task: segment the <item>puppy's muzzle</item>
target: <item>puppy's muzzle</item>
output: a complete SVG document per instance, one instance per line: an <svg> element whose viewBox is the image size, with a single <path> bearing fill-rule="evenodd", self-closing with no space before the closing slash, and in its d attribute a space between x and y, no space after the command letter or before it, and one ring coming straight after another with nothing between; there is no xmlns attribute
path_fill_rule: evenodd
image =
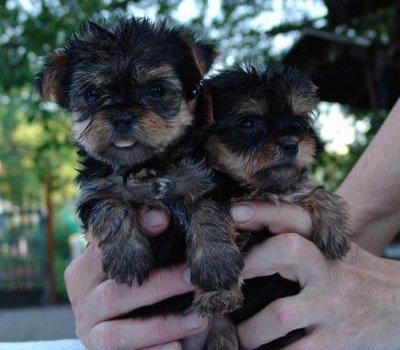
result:
<svg viewBox="0 0 400 350"><path fill-rule="evenodd" d="M288 138L280 141L278 145L281 150L286 156L295 157L298 153L299 149L298 145L298 141L290 138Z"/></svg>
<svg viewBox="0 0 400 350"><path fill-rule="evenodd" d="M116 114L111 117L111 123L115 131L119 133L126 133L132 130L132 129L134 122L134 118L128 115L122 114Z"/></svg>

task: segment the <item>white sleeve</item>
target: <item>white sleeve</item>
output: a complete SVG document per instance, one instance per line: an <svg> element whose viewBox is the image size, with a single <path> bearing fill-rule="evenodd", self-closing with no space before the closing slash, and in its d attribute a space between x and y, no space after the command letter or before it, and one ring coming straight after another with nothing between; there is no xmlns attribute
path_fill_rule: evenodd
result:
<svg viewBox="0 0 400 350"><path fill-rule="evenodd" d="M78 340L74 340L69 340L48 341L30 342L22 342L4 343L0 343L0 350L85 350L82 344Z"/></svg>

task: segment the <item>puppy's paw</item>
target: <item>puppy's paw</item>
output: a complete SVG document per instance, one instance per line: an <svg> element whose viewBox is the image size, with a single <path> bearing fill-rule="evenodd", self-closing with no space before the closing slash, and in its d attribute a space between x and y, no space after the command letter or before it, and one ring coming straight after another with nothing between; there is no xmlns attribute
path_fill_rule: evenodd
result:
<svg viewBox="0 0 400 350"><path fill-rule="evenodd" d="M224 317L213 317L207 340L203 350L239 350L239 345L237 340L235 327L229 319Z"/></svg>
<svg viewBox="0 0 400 350"><path fill-rule="evenodd" d="M146 242L141 242L137 240L129 239L126 241L116 241L103 245L102 250L102 264L103 270L108 278L113 279L120 284L126 284L131 287L134 282L141 285L148 276L153 265L153 256L150 248Z"/></svg>
<svg viewBox="0 0 400 350"><path fill-rule="evenodd" d="M240 274L244 264L242 255L238 248L234 245L229 243L214 243L205 247L200 251L197 252L190 257L192 280L193 284L200 287L203 290L220 290L224 289L228 290L239 284Z"/></svg>
<svg viewBox="0 0 400 350"><path fill-rule="evenodd" d="M198 292L196 295L192 305L192 309L201 315L204 316L222 315L233 311L241 306L243 298L240 288L236 288L231 290L222 290L216 291Z"/></svg>
<svg viewBox="0 0 400 350"><path fill-rule="evenodd" d="M345 228L341 227L332 227L322 232L317 232L312 235L312 240L318 247L328 259L343 259L346 255L350 249L350 231Z"/></svg>

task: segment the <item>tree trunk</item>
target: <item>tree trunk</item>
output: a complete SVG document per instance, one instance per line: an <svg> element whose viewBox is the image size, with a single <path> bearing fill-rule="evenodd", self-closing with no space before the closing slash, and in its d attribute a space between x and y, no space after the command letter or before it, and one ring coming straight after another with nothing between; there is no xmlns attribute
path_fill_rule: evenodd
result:
<svg viewBox="0 0 400 350"><path fill-rule="evenodd" d="M48 175L45 180L45 188L46 210L46 238L47 260L47 274L49 285L49 298L48 300L50 304L54 304L56 300L56 287L55 264L55 237L53 219L53 209L51 195L51 179Z"/></svg>

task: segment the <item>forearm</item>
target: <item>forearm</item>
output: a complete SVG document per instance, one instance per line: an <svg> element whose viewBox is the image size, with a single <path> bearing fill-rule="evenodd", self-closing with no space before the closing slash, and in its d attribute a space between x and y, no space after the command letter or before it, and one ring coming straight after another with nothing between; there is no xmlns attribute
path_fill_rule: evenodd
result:
<svg viewBox="0 0 400 350"><path fill-rule="evenodd" d="M399 139L400 131L400 100L399 100L376 135L367 149L337 191L347 202L350 208L352 222L353 240L362 247L376 254L381 255L383 251L400 229L400 143Z"/></svg>

